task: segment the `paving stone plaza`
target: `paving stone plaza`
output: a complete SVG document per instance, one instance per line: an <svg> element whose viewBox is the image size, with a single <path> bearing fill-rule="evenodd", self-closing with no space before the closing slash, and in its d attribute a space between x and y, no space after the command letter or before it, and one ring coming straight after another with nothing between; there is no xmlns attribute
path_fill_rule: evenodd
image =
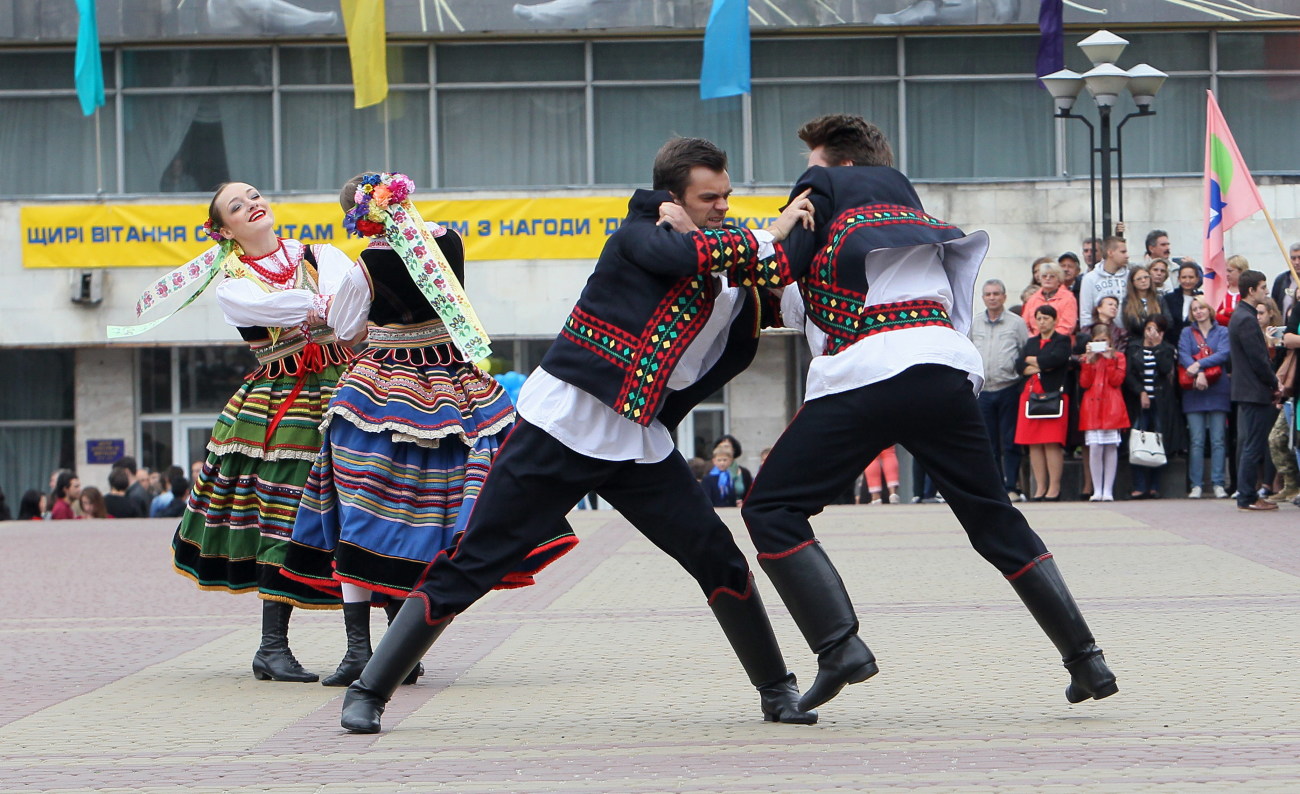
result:
<svg viewBox="0 0 1300 794"><path fill-rule="evenodd" d="M831 507L813 523L845 579L882 673L823 706L815 727L764 723L754 694L693 582L613 512L576 512L570 517L583 542L528 589L492 594L456 621L425 659L429 676L397 693L377 736L348 735L337 726L342 689L255 681L248 666L259 637L257 598L202 592L170 570L170 520L0 523L0 661L0 792L270 792L300 794L408 792L847 792L913 790L932 792L1300 791L1300 635L1300 514L1288 506L1270 515L1238 514L1230 501L1167 500L1158 502L1028 505L1025 512L1052 549L1120 682L1118 696L1070 707L1062 694L1069 676L1009 586L969 548L946 505ZM345 649L338 612L295 612L289 635L299 660L318 673L330 673ZM807 686L817 666L769 583L756 572L789 664ZM753 551L736 510L724 515L752 560Z"/></svg>

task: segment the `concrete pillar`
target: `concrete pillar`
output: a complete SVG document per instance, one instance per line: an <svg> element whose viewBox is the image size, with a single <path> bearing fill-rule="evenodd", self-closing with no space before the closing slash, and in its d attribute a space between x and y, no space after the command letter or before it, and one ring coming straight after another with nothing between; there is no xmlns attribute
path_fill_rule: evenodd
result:
<svg viewBox="0 0 1300 794"><path fill-rule="evenodd" d="M83 486L94 486L103 492L108 493L107 477L111 469L111 463L93 463L88 460L87 442L122 440L125 454L140 458L136 448L135 361L134 350L121 348L77 348L75 359L74 407L76 420L74 465Z"/></svg>
<svg viewBox="0 0 1300 794"><path fill-rule="evenodd" d="M801 392L792 401L792 394L802 382L802 376L791 387L794 379L790 340L804 345L803 337L780 334L763 334L753 364L732 380L728 388L729 406L729 426L732 434L738 438L743 446L741 464L752 471L758 471L761 449L773 445L801 403Z"/></svg>

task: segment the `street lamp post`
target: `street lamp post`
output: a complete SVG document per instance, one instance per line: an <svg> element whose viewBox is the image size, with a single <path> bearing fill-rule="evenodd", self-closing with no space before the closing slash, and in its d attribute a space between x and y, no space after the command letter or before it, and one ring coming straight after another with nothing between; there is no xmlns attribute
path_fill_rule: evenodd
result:
<svg viewBox="0 0 1300 794"><path fill-rule="evenodd" d="M1127 40L1103 30L1095 33L1078 44L1093 64L1093 68L1081 75L1067 69L1039 78L1054 98L1057 118L1081 120L1089 128L1091 231L1096 237L1096 161L1100 160L1102 239L1112 235L1111 209L1112 155L1116 163L1115 175L1119 192L1119 219L1123 221L1122 174L1122 128L1132 118L1156 115L1151 105L1167 75L1147 64L1141 64L1127 71L1116 66L1115 62L1128 44ZM1112 146L1111 114L1116 100L1126 87L1131 93L1138 110L1125 116L1115 128L1115 142ZM1071 112L1079 93L1086 85L1098 108L1099 122L1096 126L1086 117Z"/></svg>

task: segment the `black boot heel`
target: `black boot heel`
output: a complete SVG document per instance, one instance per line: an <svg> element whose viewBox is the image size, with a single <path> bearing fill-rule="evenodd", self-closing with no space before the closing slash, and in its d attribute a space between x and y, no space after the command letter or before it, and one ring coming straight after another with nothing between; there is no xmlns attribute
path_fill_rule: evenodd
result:
<svg viewBox="0 0 1300 794"><path fill-rule="evenodd" d="M1102 654L1098 652L1081 660L1064 664L1071 674L1072 682L1067 688L1066 693L1067 700L1071 703L1077 703L1090 699L1099 700L1117 693L1118 689L1115 677L1106 665Z"/></svg>

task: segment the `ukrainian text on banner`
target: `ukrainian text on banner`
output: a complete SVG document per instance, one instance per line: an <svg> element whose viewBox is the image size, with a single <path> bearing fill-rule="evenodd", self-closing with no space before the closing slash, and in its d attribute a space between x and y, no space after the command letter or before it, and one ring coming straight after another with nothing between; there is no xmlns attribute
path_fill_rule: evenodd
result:
<svg viewBox="0 0 1300 794"><path fill-rule="evenodd" d="M197 256L212 243L201 231L207 205L62 204L23 207L19 216L23 268L173 267ZM535 259L594 259L626 214L626 196L416 201L422 216L452 228L465 239L468 260ZM278 234L308 243L332 243L354 257L364 248L366 241L345 236L337 203L285 203L273 204ZM749 228L761 228L773 220L786 199L782 195L732 197L729 222Z"/></svg>

